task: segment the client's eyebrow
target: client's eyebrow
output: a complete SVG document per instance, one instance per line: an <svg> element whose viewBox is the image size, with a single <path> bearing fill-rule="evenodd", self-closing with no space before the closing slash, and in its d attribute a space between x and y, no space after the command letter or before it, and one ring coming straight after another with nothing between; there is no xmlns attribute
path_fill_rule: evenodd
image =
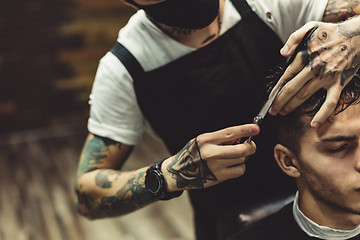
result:
<svg viewBox="0 0 360 240"><path fill-rule="evenodd" d="M353 141L357 139L357 136L334 136L336 137L332 137L321 139L321 142L333 142L348 141Z"/></svg>

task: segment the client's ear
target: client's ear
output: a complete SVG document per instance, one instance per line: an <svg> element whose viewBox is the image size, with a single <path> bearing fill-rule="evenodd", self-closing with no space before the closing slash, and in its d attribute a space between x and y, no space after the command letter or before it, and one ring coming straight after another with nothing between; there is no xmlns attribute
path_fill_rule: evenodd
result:
<svg viewBox="0 0 360 240"><path fill-rule="evenodd" d="M292 177L297 178L301 176L301 174L298 168L298 162L296 156L289 149L284 146L280 144L277 144L274 148L274 156L277 162L277 163L284 173L288 174L287 175Z"/></svg>

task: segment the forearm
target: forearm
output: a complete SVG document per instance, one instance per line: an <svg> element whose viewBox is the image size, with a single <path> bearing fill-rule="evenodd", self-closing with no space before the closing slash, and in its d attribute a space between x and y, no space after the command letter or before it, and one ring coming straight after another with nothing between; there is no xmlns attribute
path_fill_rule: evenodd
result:
<svg viewBox="0 0 360 240"><path fill-rule="evenodd" d="M328 22L339 22L360 14L360 0L328 0L328 3L324 13L323 20L323 21Z"/></svg>
<svg viewBox="0 0 360 240"><path fill-rule="evenodd" d="M106 138L89 134L85 142L80 159L77 172L77 176L75 185L76 197L76 204L79 212L83 215L89 218L100 218L118 216L134 211L154 201L150 194L145 188L144 183L146 168L127 172L120 170L134 147Z"/></svg>
<svg viewBox="0 0 360 240"><path fill-rule="evenodd" d="M80 158L77 175L76 190L78 212L91 219L124 215L147 205L159 199L164 199L161 194L152 194L145 188L145 178L148 167L129 172L119 171L126 156L129 152L129 147L111 140L89 134ZM164 179L159 188L166 187L163 193L191 189L200 189L207 188L229 179L242 176L245 171L245 158L255 152L256 147L254 142L238 144L234 144L238 139L259 134L259 126L252 124L226 128L215 132L202 134L191 140L176 155L164 160L161 169Z"/></svg>
<svg viewBox="0 0 360 240"><path fill-rule="evenodd" d="M128 172L123 172L115 170L105 169L99 169L86 173L79 177L76 188L77 204L78 211L83 215L91 219L109 217L120 216L132 212L149 204L155 201L155 199L145 188L144 183L146 168L143 168L136 171Z"/></svg>

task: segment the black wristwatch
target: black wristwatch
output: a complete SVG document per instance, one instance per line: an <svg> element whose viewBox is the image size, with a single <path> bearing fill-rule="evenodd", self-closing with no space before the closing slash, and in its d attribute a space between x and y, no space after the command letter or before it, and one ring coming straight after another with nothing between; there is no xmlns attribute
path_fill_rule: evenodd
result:
<svg viewBox="0 0 360 240"><path fill-rule="evenodd" d="M180 196L183 192L184 191L168 192L166 189L166 182L163 174L161 171L161 165L164 160L157 162L150 166L147 171L146 173L145 180L145 184L146 188L153 196L159 200L167 200Z"/></svg>

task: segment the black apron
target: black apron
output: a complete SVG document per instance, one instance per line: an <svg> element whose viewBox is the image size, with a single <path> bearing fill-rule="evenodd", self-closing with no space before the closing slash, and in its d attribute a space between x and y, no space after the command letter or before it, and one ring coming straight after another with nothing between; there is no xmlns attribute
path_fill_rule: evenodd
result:
<svg viewBox="0 0 360 240"><path fill-rule="evenodd" d="M243 19L224 34L210 44L157 69L144 73L139 65L133 64L126 66L134 79L134 86L138 103L143 114L152 127L163 140L171 153L175 154L191 139L202 133L214 131L228 127L252 122L253 117L257 114L266 99L267 77L270 68L280 64L286 60L278 53L283 44L278 37L252 10L245 0L231 0ZM197 239L217 239L221 239L235 231L238 226L238 212L266 199L273 198L295 190L295 184L281 172L273 157L273 148L277 140L273 122L274 117L268 116L263 122L260 135L254 138L257 145L257 152L246 165L246 171L245 175L237 179L227 181L210 188L199 190L190 190L190 199L194 209ZM124 62L137 61L133 58Z"/></svg>

